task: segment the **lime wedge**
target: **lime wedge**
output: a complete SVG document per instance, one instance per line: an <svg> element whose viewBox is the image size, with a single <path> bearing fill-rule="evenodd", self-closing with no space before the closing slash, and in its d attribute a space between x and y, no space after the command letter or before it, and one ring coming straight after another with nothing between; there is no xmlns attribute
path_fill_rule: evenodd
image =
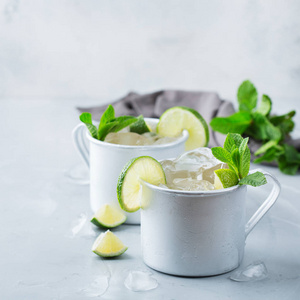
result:
<svg viewBox="0 0 300 300"><path fill-rule="evenodd" d="M108 228L112 228L120 225L126 221L126 216L119 210L111 205L105 204L95 213L91 220L91 222L97 226L102 227Z"/></svg>
<svg viewBox="0 0 300 300"><path fill-rule="evenodd" d="M229 169L221 169L214 171L215 175L214 185L216 189L222 189L230 187L237 185L239 180L237 175L233 170Z"/></svg>
<svg viewBox="0 0 300 300"><path fill-rule="evenodd" d="M130 126L130 132L134 132L140 134L147 132L150 132L150 130L144 119L142 115L140 116L139 116L137 121L131 125Z"/></svg>
<svg viewBox="0 0 300 300"><path fill-rule="evenodd" d="M128 248L122 242L118 237L109 230L105 232L100 234L94 243L92 247L92 251L96 254L102 257L113 257L118 256L124 253Z"/></svg>
<svg viewBox="0 0 300 300"><path fill-rule="evenodd" d="M201 147L207 146L209 139L209 133L208 126L206 122L203 118L196 110L187 107L179 106L178 107L174 107L167 110L162 114L159 120L157 127L157 133L163 136L175 137L182 133L184 129L188 131L189 137L185 145L185 149L186 151Z"/></svg>
<svg viewBox="0 0 300 300"><path fill-rule="evenodd" d="M140 208L141 192L142 191L141 186L140 179L145 181L154 185L162 184L166 184L166 179L165 174L161 165L158 161L153 158L149 156L142 156L133 159L128 162L123 169L119 177L117 187L117 195L119 203L122 209L128 212L135 212Z"/></svg>

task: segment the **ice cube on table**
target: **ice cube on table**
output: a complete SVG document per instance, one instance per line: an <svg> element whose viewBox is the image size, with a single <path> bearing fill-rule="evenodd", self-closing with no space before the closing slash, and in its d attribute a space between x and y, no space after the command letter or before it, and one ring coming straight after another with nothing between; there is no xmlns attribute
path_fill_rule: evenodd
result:
<svg viewBox="0 0 300 300"><path fill-rule="evenodd" d="M137 292L146 291L154 289L158 286L158 283L156 279L152 277L152 274L147 272L140 271L136 271L132 270L133 271L130 271L124 282L124 286L125 285L127 289Z"/></svg>
<svg viewBox="0 0 300 300"><path fill-rule="evenodd" d="M255 261L241 270L237 270L233 272L229 278L234 281L243 282L256 281L264 279L268 277L268 273L267 269L265 265L262 261Z"/></svg>
<svg viewBox="0 0 300 300"><path fill-rule="evenodd" d="M72 222L71 229L71 233L69 236L70 238L81 237L87 237L95 236L96 234L96 232L92 229L91 224L92 223L88 222L88 218L86 213L81 213L77 218L77 219Z"/></svg>

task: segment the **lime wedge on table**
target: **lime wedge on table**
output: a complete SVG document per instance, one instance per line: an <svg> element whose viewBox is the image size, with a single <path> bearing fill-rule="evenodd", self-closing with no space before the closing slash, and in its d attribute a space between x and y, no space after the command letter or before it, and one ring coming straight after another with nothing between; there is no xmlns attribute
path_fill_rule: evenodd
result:
<svg viewBox="0 0 300 300"><path fill-rule="evenodd" d="M153 158L149 156L143 156L132 159L128 162L123 169L120 175L118 180L117 191L117 195L119 203L122 209L128 212L133 212L137 211L140 207L141 193L141 184L140 179L145 181L154 185L162 184L166 184L166 179L165 174L161 165L158 161Z"/></svg>
<svg viewBox="0 0 300 300"><path fill-rule="evenodd" d="M238 178L236 174L233 170L229 169L221 169L214 171L215 174L215 178L214 185L216 189L221 189L230 187L234 186L238 184Z"/></svg>
<svg viewBox="0 0 300 300"><path fill-rule="evenodd" d="M161 116L158 123L157 128L157 133L163 136L175 137L182 133L183 130L187 130L189 134L189 137L185 145L185 150L191 150L196 148L203 147L207 146L209 139L209 133L208 126L206 122L203 118L196 110L187 107L179 106L177 107L173 107L165 111Z"/></svg>
<svg viewBox="0 0 300 300"><path fill-rule="evenodd" d="M92 251L96 254L103 257L113 257L118 256L124 253L128 248L129 247L125 246L119 238L109 230L105 232L100 234L94 243L92 247Z"/></svg>
<svg viewBox="0 0 300 300"><path fill-rule="evenodd" d="M101 227L112 228L120 225L126 221L126 216L120 211L116 208L110 205L106 204L105 204L95 213L91 220L91 222L97 226Z"/></svg>
<svg viewBox="0 0 300 300"><path fill-rule="evenodd" d="M134 132L140 134L147 132L150 132L150 129L146 123L142 115L140 116L139 116L137 121L131 125L130 126L130 132Z"/></svg>

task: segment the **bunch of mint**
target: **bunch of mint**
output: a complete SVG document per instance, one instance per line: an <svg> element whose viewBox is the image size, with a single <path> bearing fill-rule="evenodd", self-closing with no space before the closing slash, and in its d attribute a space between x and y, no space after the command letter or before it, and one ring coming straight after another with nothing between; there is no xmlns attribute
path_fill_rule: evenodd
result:
<svg viewBox="0 0 300 300"><path fill-rule="evenodd" d="M253 155L258 156L253 163L269 162L276 161L281 171L286 174L295 175L300 166L300 153L292 146L286 143L290 136L289 135L294 127L294 123L292 119L296 112L292 111L286 114L277 116L271 114L272 102L269 96L263 94L259 106L257 106L258 94L254 85L249 80L245 80L239 87L237 95L239 106L239 111L228 117L217 117L213 119L210 124L213 130L225 134L229 132L243 134L263 144Z"/></svg>
<svg viewBox="0 0 300 300"><path fill-rule="evenodd" d="M126 127L140 120L141 116L139 118L131 116L125 116L115 117L115 112L113 106L110 104L102 115L98 128L92 123L92 117L90 113L85 112L80 115L80 120L85 123L92 137L99 140L104 141L104 140L108 133L113 132L117 132Z"/></svg>
<svg viewBox="0 0 300 300"><path fill-rule="evenodd" d="M231 181L239 184L240 185L250 185L256 187L267 183L265 176L261 172L257 172L249 174L251 154L247 144L249 139L247 136L244 140L240 134L228 133L223 147L213 147L212 152L215 157L229 166L229 170L219 170L222 171L226 171L227 178L224 178L225 180L231 177Z"/></svg>

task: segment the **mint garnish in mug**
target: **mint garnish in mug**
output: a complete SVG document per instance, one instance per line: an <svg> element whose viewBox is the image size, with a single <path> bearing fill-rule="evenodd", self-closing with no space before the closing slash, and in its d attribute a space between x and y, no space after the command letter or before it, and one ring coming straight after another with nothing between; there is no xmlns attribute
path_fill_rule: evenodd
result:
<svg viewBox="0 0 300 300"><path fill-rule="evenodd" d="M240 185L250 185L255 187L263 185L267 183L265 176L260 172L256 172L249 175L250 163L250 157L251 159L250 151L248 147L248 142L249 138L243 139L240 134L232 133L228 133L223 147L215 147L211 149L214 156L221 161L228 165L229 169L220 169L215 171L215 185L216 189L226 188L232 186L239 184Z"/></svg>
<svg viewBox="0 0 300 300"><path fill-rule="evenodd" d="M99 140L104 141L104 140L108 133L113 132L117 132L130 125L136 122L138 119L137 117L129 116L121 116L116 118L114 109L112 105L109 105L105 111L102 115L98 128L92 123L92 118L91 113L85 112L80 115L80 120L85 123L92 137Z"/></svg>

